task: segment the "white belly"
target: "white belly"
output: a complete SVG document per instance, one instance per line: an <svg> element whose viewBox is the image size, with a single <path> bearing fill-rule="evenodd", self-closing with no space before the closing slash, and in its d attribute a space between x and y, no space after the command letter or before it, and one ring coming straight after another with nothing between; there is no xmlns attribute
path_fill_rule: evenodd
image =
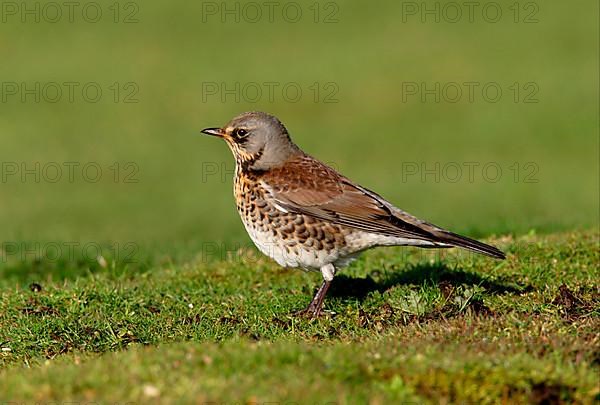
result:
<svg viewBox="0 0 600 405"><path fill-rule="evenodd" d="M298 243L294 244L291 239L285 240L278 237L274 237L271 232L266 232L255 228L244 223L244 225L252 241L261 252L274 260L280 265L286 267L298 267L317 270L327 264L336 262L339 257L339 252L335 251L328 252L324 250L311 249L311 247L302 245Z"/></svg>
<svg viewBox="0 0 600 405"><path fill-rule="evenodd" d="M414 239L396 238L359 231L348 234L345 239L345 246L333 250L315 249L308 244L295 243L290 239L285 240L279 237L275 237L271 232L264 231L242 221L252 241L261 252L274 260L283 267L298 267L317 270L328 264L333 264L337 268L344 267L354 260L362 251L378 246L434 246L432 242Z"/></svg>

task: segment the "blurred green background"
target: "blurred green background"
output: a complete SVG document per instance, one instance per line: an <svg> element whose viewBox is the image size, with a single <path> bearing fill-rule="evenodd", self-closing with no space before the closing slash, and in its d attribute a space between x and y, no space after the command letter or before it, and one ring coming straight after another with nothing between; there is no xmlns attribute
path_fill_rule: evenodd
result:
<svg viewBox="0 0 600 405"><path fill-rule="evenodd" d="M411 213L452 229L475 236L590 227L598 225L598 5L597 1L522 3L498 2L503 15L493 24L494 11L476 7L471 23L465 7L455 23L455 11L437 2L298 2L284 13L282 1L270 20L265 6L257 23L255 10L238 3L239 15L220 15L221 2L146 1L117 3L120 13L116 16L113 2L97 2L104 13L97 23L85 22L79 6L71 23L66 13L55 23L45 20L42 1L39 24L32 17L3 10L0 37L2 100L0 104L0 162L4 163L0 188L0 241L126 241L164 246L196 244L200 241L248 242L232 198L233 159L223 142L198 134L201 128L221 125L245 110L262 110L278 115L302 148ZM15 96L13 85L30 87L77 81L72 103L63 84L63 96L56 102L49 86L38 102L20 89ZM92 161L103 170L100 181L85 182L80 168ZM96 104L85 100L80 89L90 81L103 91ZM415 82L440 91L436 94L408 94ZM40 183L31 174L21 178L22 164L33 169L39 161ZM420 15L423 6L440 9L440 22L435 15ZM281 89L287 84L303 91L296 101L292 87L286 98ZM52 183L54 163L63 168L62 179ZM464 82L477 82L471 103ZM455 87L447 83L458 83L464 93L455 103ZM77 162L71 182L65 162ZM233 90L238 83L238 95L214 90L214 86ZM481 90L487 82L493 84L487 99ZM266 83L277 83L271 100ZM494 88L502 89L502 96L493 103ZM465 164L475 164L472 182ZM292 21L298 7L303 12L297 23ZM136 103L123 102L133 90ZM254 83L259 83L263 94L257 97ZM423 173L423 164L438 175ZM46 17L53 18L54 10L46 9ZM130 174L136 183L123 181Z"/></svg>

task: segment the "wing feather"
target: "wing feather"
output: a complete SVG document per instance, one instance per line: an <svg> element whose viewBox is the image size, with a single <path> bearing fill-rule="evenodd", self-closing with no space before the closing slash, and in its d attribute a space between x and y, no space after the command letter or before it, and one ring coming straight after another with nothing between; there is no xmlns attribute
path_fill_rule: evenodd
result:
<svg viewBox="0 0 600 405"><path fill-rule="evenodd" d="M288 163L283 167L264 173L261 179L278 205L288 210L357 229L389 236L434 241L435 237L426 228L427 224L398 209L373 192L357 185L331 168L305 155Z"/></svg>
<svg viewBox="0 0 600 405"><path fill-rule="evenodd" d="M452 233L415 217L399 209L374 192L358 185L338 173L332 168L307 155L299 155L282 166L262 173L261 180L268 191L274 203L288 211L298 213L363 231L394 237L430 241L441 247L458 246L498 258L505 258L504 254L498 249L475 240Z"/></svg>

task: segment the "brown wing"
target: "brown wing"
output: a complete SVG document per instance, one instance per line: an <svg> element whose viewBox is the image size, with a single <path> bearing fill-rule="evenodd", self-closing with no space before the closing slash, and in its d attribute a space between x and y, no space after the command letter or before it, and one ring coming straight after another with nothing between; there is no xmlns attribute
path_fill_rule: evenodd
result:
<svg viewBox="0 0 600 405"><path fill-rule="evenodd" d="M474 240L457 235L419 219L395 207L377 194L354 183L328 166L306 155L301 155L287 162L285 166L267 171L262 174L261 179L270 191L275 203L287 211L299 213L364 231L394 237L423 240L446 246L450 245L463 247L495 257L505 257L498 249Z"/></svg>
<svg viewBox="0 0 600 405"><path fill-rule="evenodd" d="M274 169L264 173L261 179L270 188L272 196L278 205L289 211L300 213L361 230L390 236L434 241L435 237L426 228L427 224L399 210L376 194L355 184L326 165L308 156L304 155L286 163L285 167Z"/></svg>

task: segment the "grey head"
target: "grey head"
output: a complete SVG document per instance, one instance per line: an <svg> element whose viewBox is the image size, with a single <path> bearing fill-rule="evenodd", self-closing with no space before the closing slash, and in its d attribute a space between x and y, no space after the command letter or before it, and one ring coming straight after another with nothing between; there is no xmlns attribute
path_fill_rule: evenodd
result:
<svg viewBox="0 0 600 405"><path fill-rule="evenodd" d="M224 126L219 128L205 128L202 133L223 138L231 150L238 164L247 169L254 170L267 170L281 165L293 156L302 153L298 147L292 142L286 128L275 116L262 112L245 112L235 117Z"/></svg>

